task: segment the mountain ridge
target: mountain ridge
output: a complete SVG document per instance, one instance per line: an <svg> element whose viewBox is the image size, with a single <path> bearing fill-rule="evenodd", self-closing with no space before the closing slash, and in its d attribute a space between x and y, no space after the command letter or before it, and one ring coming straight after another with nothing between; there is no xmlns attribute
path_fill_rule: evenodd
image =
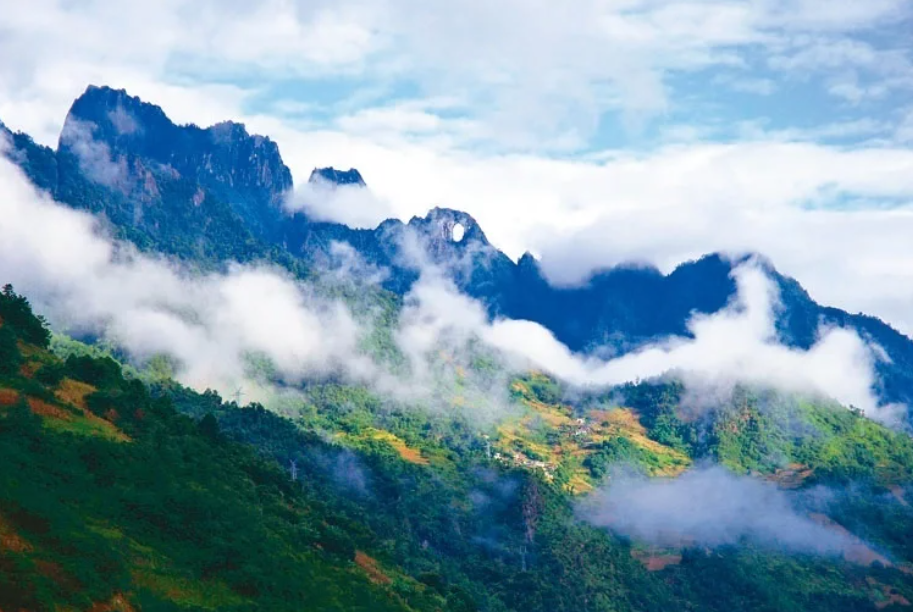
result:
<svg viewBox="0 0 913 612"><path fill-rule="evenodd" d="M67 205L104 215L122 237L148 249L164 251L189 260L211 262L272 260L298 270L312 268L329 259L333 241L351 244L366 262L390 270L383 287L401 296L408 292L418 276L418 265L405 249L407 235L418 236L429 259L452 279L459 290L483 302L490 316L527 320L543 325L573 351L623 354L659 338L691 335L686 323L694 313L711 314L727 306L736 291L732 271L743 258L712 254L681 264L666 276L651 266L629 264L596 270L579 286L559 287L550 284L536 258L525 253L516 263L490 243L478 222L465 211L436 208L405 223L392 218L369 230L357 230L338 223L313 221L304 213L287 213L280 202L295 187L291 172L282 161L278 145L266 137L248 134L244 125L229 121L205 128L174 125L159 107L112 88L90 86L71 108L56 152L2 126L13 146L6 156L22 167L34 183ZM815 342L820 325L853 329L882 346L892 361L876 363L882 400L913 405L913 341L880 319L819 305L796 280L780 274L769 260L761 264L776 284L784 307L778 312L776 324L780 342L807 350ZM366 187L358 170L341 171L330 167L311 172L336 185ZM108 181L80 166L79 155L112 163L116 180ZM458 224L465 230L458 243L453 240L452 228ZM89 142L88 151L78 149Z"/></svg>

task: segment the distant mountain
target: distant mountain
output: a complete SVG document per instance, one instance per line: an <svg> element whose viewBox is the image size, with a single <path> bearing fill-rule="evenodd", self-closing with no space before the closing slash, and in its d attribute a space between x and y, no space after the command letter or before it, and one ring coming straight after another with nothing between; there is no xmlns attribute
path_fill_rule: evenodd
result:
<svg viewBox="0 0 913 612"><path fill-rule="evenodd" d="M56 152L36 144L25 134L14 134L0 124L13 145L7 153L42 188L67 205L100 214L119 235L149 250L161 251L208 265L231 260L273 260L302 274L329 260L332 242L348 242L368 262L391 270L384 287L402 296L419 275L404 246L408 236L420 239L432 261L446 270L460 289L483 302L491 315L530 320L544 325L575 352L605 349L621 354L660 337L689 334L686 324L692 313L713 313L724 307L734 294L733 261L716 253L681 265L668 276L644 265L624 265L596 272L583 286L568 288L551 286L534 258L528 254L515 263L490 243L474 218L461 211L438 208L407 223L390 219L372 230L356 230L340 224L314 221L304 213L287 213L281 204L293 186L292 174L283 163L277 145L268 138L249 134L243 125L227 121L208 128L174 125L160 108L118 90L92 86L75 101L67 117ZM913 341L878 319L818 305L796 281L782 275L768 262L768 271L779 287L783 304L777 322L782 342L805 349L814 343L820 323L853 329L884 348L891 361L878 364L880 392L884 401L913 404ZM359 171L316 168L308 179L341 186L366 185ZM463 235L455 241L453 227L462 226Z"/></svg>
<svg viewBox="0 0 913 612"><path fill-rule="evenodd" d="M367 186L357 169L350 169L347 171L338 170L332 167L326 168L315 168L312 172L309 178L309 182L313 183L322 181L328 183L336 185L346 185Z"/></svg>
<svg viewBox="0 0 913 612"><path fill-rule="evenodd" d="M98 214L119 237L128 239L144 249L159 251L196 261L249 260L269 257L271 243L275 243L283 220L282 199L292 187L291 173L282 161L275 143L266 138L249 135L243 125L228 122L205 128L174 125L157 106L145 103L121 90L91 86L74 103L67 116L56 150L36 144L30 137L5 130L14 147L6 154L20 164L36 185L67 205Z"/></svg>

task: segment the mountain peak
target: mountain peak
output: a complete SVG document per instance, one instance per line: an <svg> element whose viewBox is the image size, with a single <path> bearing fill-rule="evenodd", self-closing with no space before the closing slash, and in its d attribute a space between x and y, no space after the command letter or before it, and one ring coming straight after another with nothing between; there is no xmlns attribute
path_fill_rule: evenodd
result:
<svg viewBox="0 0 913 612"><path fill-rule="evenodd" d="M472 216L465 212L449 208L435 207L423 218L415 216L409 222L409 226L432 238L437 238L445 242L462 243L479 243L486 246L491 246L479 224Z"/></svg>
<svg viewBox="0 0 913 612"><path fill-rule="evenodd" d="M281 218L281 201L293 186L291 172L283 162L277 144L265 136L250 135L243 123L223 121L205 129L193 124L179 125L172 122L160 107L130 95L125 90L91 85L73 104L68 114L60 137L59 150L65 171L76 170L92 182L115 190L134 204L136 218L141 219L144 213L141 208L160 198L163 193L180 194L181 206L197 206L207 197L211 196L229 206L259 236L271 235Z"/></svg>
<svg viewBox="0 0 913 612"><path fill-rule="evenodd" d="M147 131L154 133L162 132L162 137L167 137L176 127L167 117L162 109L154 104L143 102L140 98L129 95L125 89L114 89L110 87L90 85L73 103L67 116L61 136L62 141L72 134L75 125L87 124L103 138L113 140L133 137L140 138Z"/></svg>
<svg viewBox="0 0 913 612"><path fill-rule="evenodd" d="M533 254L529 251L525 251L518 261L517 264L520 269L529 270L534 270L538 272L540 269L540 264Z"/></svg>
<svg viewBox="0 0 913 612"><path fill-rule="evenodd" d="M309 178L309 183L324 182L335 186L346 185L354 185L362 187L366 186L365 181L357 169L351 168L347 171L335 169L333 166L322 168L314 168Z"/></svg>

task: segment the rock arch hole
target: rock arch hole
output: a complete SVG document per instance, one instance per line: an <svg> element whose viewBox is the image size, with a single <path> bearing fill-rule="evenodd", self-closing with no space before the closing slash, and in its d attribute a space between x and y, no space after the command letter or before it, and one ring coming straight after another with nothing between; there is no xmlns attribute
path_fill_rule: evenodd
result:
<svg viewBox="0 0 913 612"><path fill-rule="evenodd" d="M455 223L451 230L451 239L457 243L461 242L465 234L465 227L460 223Z"/></svg>

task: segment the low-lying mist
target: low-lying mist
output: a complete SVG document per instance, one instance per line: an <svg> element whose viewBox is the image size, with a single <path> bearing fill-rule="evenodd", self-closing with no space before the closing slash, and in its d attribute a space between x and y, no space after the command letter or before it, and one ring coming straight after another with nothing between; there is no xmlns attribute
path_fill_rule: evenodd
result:
<svg viewBox="0 0 913 612"><path fill-rule="evenodd" d="M595 525L609 528L621 535L657 546L675 548L695 546L713 548L750 542L756 545L801 553L842 556L852 561L865 562L879 557L860 540L846 531L830 528L822 522L814 520L812 510L820 510L821 499L830 496L827 489L817 489L800 493L781 490L774 483L734 474L719 466L704 466L685 473L674 479L656 479L620 474L612 479L610 485L595 492L578 505L578 517Z"/></svg>

